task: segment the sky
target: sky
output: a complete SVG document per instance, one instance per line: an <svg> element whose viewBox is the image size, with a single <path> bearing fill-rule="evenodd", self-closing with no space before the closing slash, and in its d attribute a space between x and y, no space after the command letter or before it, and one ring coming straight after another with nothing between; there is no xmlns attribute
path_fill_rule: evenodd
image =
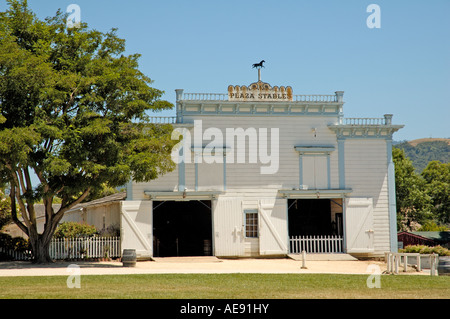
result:
<svg viewBox="0 0 450 319"><path fill-rule="evenodd" d="M292 86L294 94L332 94L336 91L344 91L344 117L382 117L385 113L393 114L393 123L406 125L393 136L398 141L430 137L450 138L450 0L398 0L394 1L334 0L287 1L248 0L234 1L168 0L162 1L124 0L28 0L29 6L41 20L55 14L58 8L65 12L70 4L78 4L81 18L90 28L105 32L118 27L118 36L126 40L126 54L140 53L140 70L154 81L152 86L165 92L164 99L175 104L175 89L182 89L188 93L226 93L228 85L248 85L257 80L257 71L251 65L265 59L265 66L262 70L262 80L274 86ZM378 4L379 14L376 18L374 10L366 10L370 4ZM379 28L369 28L368 21L380 22ZM0 0L0 11L4 11L7 5L5 0ZM175 115L175 111L168 111L156 115Z"/></svg>

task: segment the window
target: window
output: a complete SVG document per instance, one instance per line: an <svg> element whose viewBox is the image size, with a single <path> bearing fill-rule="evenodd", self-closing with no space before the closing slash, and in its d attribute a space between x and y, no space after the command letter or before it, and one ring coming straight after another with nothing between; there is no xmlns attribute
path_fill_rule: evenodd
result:
<svg viewBox="0 0 450 319"><path fill-rule="evenodd" d="M252 210L246 210L244 211L245 217L245 236L248 238L254 238L258 237L258 211L259 210L256 209Z"/></svg>

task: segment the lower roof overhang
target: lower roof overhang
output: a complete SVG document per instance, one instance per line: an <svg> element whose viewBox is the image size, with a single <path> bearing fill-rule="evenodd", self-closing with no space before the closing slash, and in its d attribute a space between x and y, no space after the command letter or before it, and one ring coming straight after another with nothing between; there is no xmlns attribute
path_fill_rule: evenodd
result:
<svg viewBox="0 0 450 319"><path fill-rule="evenodd" d="M352 189L288 189L284 190L280 190L279 192L283 198L291 199L306 198L320 198L324 199L335 198L343 198L352 192Z"/></svg>
<svg viewBox="0 0 450 319"><path fill-rule="evenodd" d="M186 191L164 191L160 192L154 191L144 191L144 194L150 197L151 200L161 201L166 200L184 201L195 200L210 200L215 199L224 192L218 191L190 191L192 192Z"/></svg>

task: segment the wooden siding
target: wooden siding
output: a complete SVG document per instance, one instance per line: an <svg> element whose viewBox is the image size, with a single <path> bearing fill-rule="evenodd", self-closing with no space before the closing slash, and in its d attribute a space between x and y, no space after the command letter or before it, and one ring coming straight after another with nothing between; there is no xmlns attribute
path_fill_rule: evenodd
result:
<svg viewBox="0 0 450 319"><path fill-rule="evenodd" d="M144 191L178 191L178 167L175 170L162 176L155 180L149 182L143 183L137 183L133 182L132 189L132 200L144 200L149 198L144 194ZM188 179L191 180L192 178Z"/></svg>
<svg viewBox="0 0 450 319"><path fill-rule="evenodd" d="M374 238L374 250L380 252L389 251L390 247L389 238L388 196L387 169L387 161L386 140L356 139L347 139L345 142L345 175L346 186L353 190L351 197L369 197L373 199L373 216Z"/></svg>
<svg viewBox="0 0 450 319"><path fill-rule="evenodd" d="M330 174L331 188L339 188L339 182L337 144L335 135L326 125L338 119L315 117L259 117L201 116L203 131L209 127L216 127L222 131L226 144L226 129L231 127L246 129L250 127L255 129L268 128L268 153L270 154L271 147L270 142L270 128L279 128L279 164L278 171L274 174L261 174L260 167L266 167L271 164L261 164L258 157L258 163L248 163L249 144L247 139L245 152L247 159L245 163L237 163L237 151L235 151L234 164L228 157L226 165L226 191L234 189L263 188L275 189L298 188L300 179L299 166L299 154L293 148L299 145L328 145L337 148L330 154ZM133 183L133 200L147 199L143 190L166 191L178 190L178 168L176 170L147 183ZM223 190L223 164L215 164L200 163L198 167L198 190ZM195 191L195 171L194 156L191 154L191 163L185 163L185 183L187 190ZM314 171L314 167L309 167L307 160L303 167L304 172ZM326 175L321 177L320 187L327 187ZM193 118L184 117L186 122L193 122ZM194 138L194 130L190 129L193 144ZM203 147L211 141L203 140ZM325 157L321 156L321 161L326 162ZM313 127L317 129L314 137Z"/></svg>
<svg viewBox="0 0 450 319"><path fill-rule="evenodd" d="M86 223L94 226L99 230L103 229L103 227L118 226L120 222L120 202L116 202L112 203L108 203L101 205L90 207L86 207L83 209L68 211L62 218L61 222L71 222Z"/></svg>

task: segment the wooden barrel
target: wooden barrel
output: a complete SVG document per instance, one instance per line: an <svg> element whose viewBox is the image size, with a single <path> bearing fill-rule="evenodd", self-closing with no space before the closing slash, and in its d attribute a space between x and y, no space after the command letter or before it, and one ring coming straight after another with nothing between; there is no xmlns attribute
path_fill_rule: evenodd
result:
<svg viewBox="0 0 450 319"><path fill-rule="evenodd" d="M204 256L211 256L211 240L204 240Z"/></svg>
<svg viewBox="0 0 450 319"><path fill-rule="evenodd" d="M123 251L122 258L122 262L124 267L135 267L136 263L136 250L134 249L124 249Z"/></svg>
<svg viewBox="0 0 450 319"><path fill-rule="evenodd" d="M440 276L444 275L445 276L450 276L450 256L439 256L439 260L437 269L438 271L438 275Z"/></svg>

